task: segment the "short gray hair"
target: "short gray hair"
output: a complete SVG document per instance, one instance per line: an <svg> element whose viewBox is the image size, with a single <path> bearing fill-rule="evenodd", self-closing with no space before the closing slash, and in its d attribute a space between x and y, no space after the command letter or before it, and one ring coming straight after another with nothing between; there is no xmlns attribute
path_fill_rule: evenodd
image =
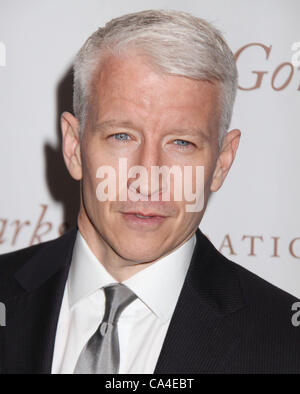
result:
<svg viewBox="0 0 300 394"><path fill-rule="evenodd" d="M122 16L112 20L103 27L94 32L87 40L76 56L74 64L74 87L73 104L75 116L80 120L81 130L85 127L87 115L87 107L90 100L90 85L94 74L97 70L102 59L109 53L118 55L132 47L136 48L141 54L146 55L152 65L167 74L189 77L197 80L214 81L219 81L222 87L222 109L219 128L219 142L221 143L229 127L237 88L237 70L233 54L218 30L207 21L184 12L169 10L148 10Z"/></svg>

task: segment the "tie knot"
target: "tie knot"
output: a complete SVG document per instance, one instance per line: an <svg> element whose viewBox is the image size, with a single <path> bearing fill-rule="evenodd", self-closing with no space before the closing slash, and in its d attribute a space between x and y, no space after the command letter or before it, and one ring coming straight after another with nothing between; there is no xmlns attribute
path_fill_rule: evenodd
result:
<svg viewBox="0 0 300 394"><path fill-rule="evenodd" d="M108 323L113 324L117 323L119 317L123 310L133 301L138 297L129 289L129 288L122 284L114 284L104 288L105 298L105 311L103 321Z"/></svg>

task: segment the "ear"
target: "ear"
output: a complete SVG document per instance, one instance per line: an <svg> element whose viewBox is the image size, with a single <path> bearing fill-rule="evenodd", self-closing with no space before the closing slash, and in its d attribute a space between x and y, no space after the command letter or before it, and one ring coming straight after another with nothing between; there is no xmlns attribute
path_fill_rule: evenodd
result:
<svg viewBox="0 0 300 394"><path fill-rule="evenodd" d="M61 116L61 125L63 144L63 154L65 163L71 176L76 180L81 180L82 176L82 171L80 151L80 134L79 136L80 126L79 122L70 112L64 112Z"/></svg>
<svg viewBox="0 0 300 394"><path fill-rule="evenodd" d="M210 188L211 191L214 192L218 190L222 185L227 175L234 160L239 144L241 133L239 129L234 129L227 133L224 139L221 150L218 157Z"/></svg>

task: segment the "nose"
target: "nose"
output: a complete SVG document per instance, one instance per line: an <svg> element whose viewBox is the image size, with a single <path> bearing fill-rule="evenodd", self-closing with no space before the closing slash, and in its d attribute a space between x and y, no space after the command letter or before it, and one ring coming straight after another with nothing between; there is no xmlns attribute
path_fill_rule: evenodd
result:
<svg viewBox="0 0 300 394"><path fill-rule="evenodd" d="M129 176L134 178L129 178L128 183L128 189L140 195L141 199L147 199L157 200L159 199L159 195L163 192L164 186L161 181L160 177L155 176L155 172L154 169L163 165L162 160L162 154L159 148L158 143L149 140L144 142L139 151L134 164L134 168L131 172L129 169Z"/></svg>

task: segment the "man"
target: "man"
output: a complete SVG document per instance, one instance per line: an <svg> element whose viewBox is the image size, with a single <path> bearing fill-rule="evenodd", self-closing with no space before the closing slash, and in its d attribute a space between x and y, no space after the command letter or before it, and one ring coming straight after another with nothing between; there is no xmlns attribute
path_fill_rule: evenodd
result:
<svg viewBox="0 0 300 394"><path fill-rule="evenodd" d="M81 203L77 227L58 239L2 256L0 261L1 279L0 300L6 305L7 317L6 327L1 328L0 368L2 373L281 373L300 372L300 347L299 334L291 322L291 309L294 298L223 257L198 229L210 194L221 187L234 160L240 137L240 130L228 131L237 85L237 73L233 55L218 31L205 21L182 12L168 11L143 11L113 20L90 37L77 55L74 67L74 115L64 112L61 119L64 159L71 176L81 182ZM181 191L180 174L187 178L186 168L205 168L202 179L194 175L183 187L193 186L202 209L189 209L186 194L180 199L175 198L175 192ZM117 197L124 193L123 165L144 170L137 186L135 176L126 175L126 198L101 199L112 186L117 185ZM150 174L152 168L177 168L167 187L163 177L153 186ZM115 175L104 187L100 180L108 167ZM170 199L162 198L168 190Z"/></svg>

